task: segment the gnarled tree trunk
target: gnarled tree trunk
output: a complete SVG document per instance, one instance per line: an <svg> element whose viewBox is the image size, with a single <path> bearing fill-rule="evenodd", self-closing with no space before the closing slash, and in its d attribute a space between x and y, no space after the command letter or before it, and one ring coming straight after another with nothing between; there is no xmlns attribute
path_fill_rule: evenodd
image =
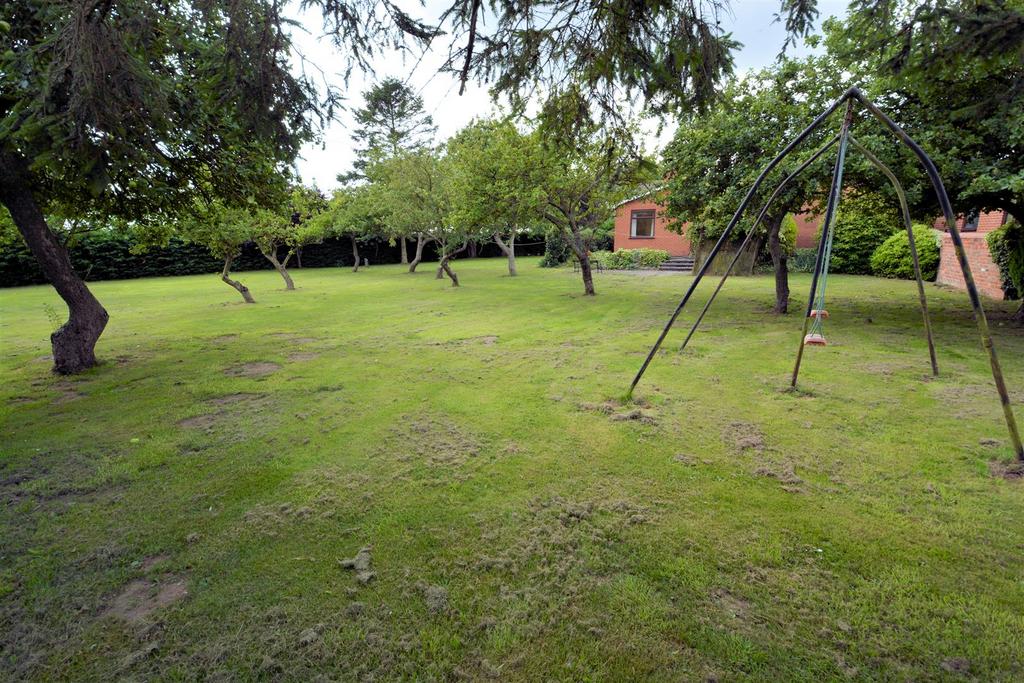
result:
<svg viewBox="0 0 1024 683"><path fill-rule="evenodd" d="M409 263L406 240L403 236L399 238L400 252L400 263L403 265L408 265Z"/></svg>
<svg viewBox="0 0 1024 683"><path fill-rule="evenodd" d="M787 255L780 240L780 230L785 214L781 214L770 219L767 241L773 264L775 279L776 300L773 312L779 314L784 314L788 312L789 293Z"/></svg>
<svg viewBox="0 0 1024 683"><path fill-rule="evenodd" d="M507 244L502 240L500 233L494 233L494 240L501 250L506 256L508 260L508 270L510 276L517 276L515 256L515 234L514 229L510 234L509 240Z"/></svg>
<svg viewBox="0 0 1024 683"><path fill-rule="evenodd" d="M351 239L354 261L352 272L358 272L360 265L360 254L359 254L357 238L353 235L350 235Z"/></svg>
<svg viewBox="0 0 1024 683"><path fill-rule="evenodd" d="M438 270L438 279L442 278L445 273L451 280L453 287L459 287L459 281L456 273L450 268L450 262L453 257L467 249L467 243L464 243L460 248L452 252L453 253L443 255L441 259L440 266Z"/></svg>
<svg viewBox="0 0 1024 683"><path fill-rule="evenodd" d="M224 267L222 273L221 279L230 286L237 290L241 295L246 303L256 303L248 288L240 282L236 280L232 280L229 276L234 256L230 255L225 258Z"/></svg>
<svg viewBox="0 0 1024 683"><path fill-rule="evenodd" d="M50 335L54 361L53 370L60 374L75 374L96 365L95 346L109 319L108 313L74 271L66 248L48 227L45 217L32 192L27 162L19 156L0 150L0 201L8 210L17 228L39 264L44 274L68 306L69 319Z"/></svg>
<svg viewBox="0 0 1024 683"><path fill-rule="evenodd" d="M422 260L424 247L432 238L427 237L422 233L417 233L417 239L415 255L413 260L409 264L409 273L415 273L417 267Z"/></svg>
<svg viewBox="0 0 1024 683"><path fill-rule="evenodd" d="M274 267L284 280L286 286L286 290L295 290L294 283L287 270L287 261L290 256L282 263L277 257L276 248L272 248L266 251L261 250L261 252Z"/></svg>

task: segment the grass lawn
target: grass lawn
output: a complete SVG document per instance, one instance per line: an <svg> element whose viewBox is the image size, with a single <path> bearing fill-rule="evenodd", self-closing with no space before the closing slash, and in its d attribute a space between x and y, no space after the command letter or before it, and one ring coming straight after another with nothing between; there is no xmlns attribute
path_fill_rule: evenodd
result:
<svg viewBox="0 0 1024 683"><path fill-rule="evenodd" d="M785 392L800 331L800 315L771 316L772 281L765 277L732 279L685 354L676 351L692 313L683 317L637 391L638 406L618 402L689 277L599 273L596 298L584 298L578 276L523 259L520 278L505 277L502 259L456 263L463 288L394 267L294 271L298 292L285 292L275 272L242 273L259 304L249 307L214 275L93 284L112 317L98 350L107 363L79 378L50 375L47 338L62 307L50 287L0 290L0 503L0 676L44 680L179 679L391 680L396 679L597 680L1022 680L1024 673L1024 483L991 475L990 462L1011 457L999 404L965 295L928 286L942 375L932 379L912 282L830 276L828 347L807 349L800 392ZM1012 304L989 303L993 331L1020 418L1024 419L1024 331L1004 323ZM798 310L810 280L798 275L792 283Z"/></svg>

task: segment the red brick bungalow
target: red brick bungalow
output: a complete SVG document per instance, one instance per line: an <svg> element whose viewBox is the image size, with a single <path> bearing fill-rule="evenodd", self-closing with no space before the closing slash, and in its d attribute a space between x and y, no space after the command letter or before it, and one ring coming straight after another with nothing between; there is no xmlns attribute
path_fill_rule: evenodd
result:
<svg viewBox="0 0 1024 683"><path fill-rule="evenodd" d="M1003 211L975 212L957 219L957 226L960 230L972 274L980 294L992 298L1001 300L1004 298L998 266L992 261L987 242L987 234L1005 224L1009 218L1007 213ZM942 237L937 282L962 290L966 289L962 274L949 233L945 232ZM945 230L945 220L940 218L933 224L936 229Z"/></svg>
<svg viewBox="0 0 1024 683"><path fill-rule="evenodd" d="M616 208L614 240L614 250L644 248L664 249L672 256L692 256L690 240L686 236L685 223L682 235L667 228L674 221L666 214L664 204L657 203L650 193L621 202ZM1004 297L998 268L992 260L986 240L987 234L1003 225L1008 219L1008 213L1001 211L974 214L957 219L977 287L982 295L1000 300ZM942 238L937 283L964 290L965 286L949 234L945 233ZM795 216L797 223L796 248L816 247L820 216L809 213L802 213ZM945 222L940 217L933 226L937 229L944 230Z"/></svg>
<svg viewBox="0 0 1024 683"><path fill-rule="evenodd" d="M621 203L616 207L614 241L614 250L643 248L662 249L668 251L671 256L691 256L691 241L686 236L686 223L681 234L672 231L667 228L675 220L668 217L662 204L655 201L650 192ZM796 248L812 247L816 245L816 234L820 223L818 215L803 213L795 216L797 224Z"/></svg>

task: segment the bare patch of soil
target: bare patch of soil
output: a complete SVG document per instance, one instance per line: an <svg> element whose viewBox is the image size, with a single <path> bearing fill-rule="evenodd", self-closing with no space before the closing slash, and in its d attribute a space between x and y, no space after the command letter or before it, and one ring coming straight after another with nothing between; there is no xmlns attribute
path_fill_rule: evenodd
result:
<svg viewBox="0 0 1024 683"><path fill-rule="evenodd" d="M588 402L581 402L577 404L577 409L586 412L592 412L607 415L611 421L618 422L636 421L645 424L652 425L657 423L657 413L650 408L650 404L642 400L627 404L612 400L608 400L600 403Z"/></svg>
<svg viewBox="0 0 1024 683"><path fill-rule="evenodd" d="M1009 462L1001 461L993 461L989 463L989 469L991 476L1008 480L1024 480L1024 462L1016 461Z"/></svg>
<svg viewBox="0 0 1024 683"><path fill-rule="evenodd" d="M159 554L157 555L149 556L142 560L139 567L144 571L148 571L159 565L163 564L170 559L170 555L166 554Z"/></svg>
<svg viewBox="0 0 1024 683"><path fill-rule="evenodd" d="M288 356L288 360L293 362L300 361L308 361L313 360L321 356L321 353L315 352L300 351L292 353Z"/></svg>
<svg viewBox="0 0 1024 683"><path fill-rule="evenodd" d="M788 492L793 493L801 492L800 485L804 483L802 479L795 474L793 463L764 463L754 470L755 476L767 477L776 479L783 485L782 488Z"/></svg>
<svg viewBox="0 0 1024 683"><path fill-rule="evenodd" d="M711 591L711 599L728 617L740 620L745 620L750 610L750 603L742 598L733 594L725 589L719 588Z"/></svg>
<svg viewBox="0 0 1024 683"><path fill-rule="evenodd" d="M755 424L743 422L732 422L722 429L722 440L733 449L741 452L749 450L759 452L765 448L765 438L759 427Z"/></svg>
<svg viewBox="0 0 1024 683"><path fill-rule="evenodd" d="M315 342L320 340L319 338L307 336L299 336L294 333L273 333L269 336L281 339L285 339L296 344L306 344Z"/></svg>
<svg viewBox="0 0 1024 683"><path fill-rule="evenodd" d="M210 343L220 344L232 341L236 339L240 336L238 333L228 333L209 338Z"/></svg>
<svg viewBox="0 0 1024 683"><path fill-rule="evenodd" d="M203 414L179 420L176 425L183 428L209 431L219 423L223 416L223 412L216 412L214 413Z"/></svg>
<svg viewBox="0 0 1024 683"><path fill-rule="evenodd" d="M170 576L158 581L137 579L127 584L121 592L113 598L104 614L133 626L147 625L157 611L179 602L188 596L187 582L181 577Z"/></svg>
<svg viewBox="0 0 1024 683"><path fill-rule="evenodd" d="M58 393L51 401L51 405L62 405L82 398L87 395L79 391L71 383L61 382L54 386Z"/></svg>
<svg viewBox="0 0 1024 683"><path fill-rule="evenodd" d="M260 361L241 364L226 369L224 373L229 376L253 378L262 378L270 375L279 370L281 366L274 362Z"/></svg>

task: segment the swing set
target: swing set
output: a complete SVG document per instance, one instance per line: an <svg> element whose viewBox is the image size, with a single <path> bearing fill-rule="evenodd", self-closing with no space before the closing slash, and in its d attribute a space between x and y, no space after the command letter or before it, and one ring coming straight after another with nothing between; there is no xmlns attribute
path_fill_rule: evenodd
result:
<svg viewBox="0 0 1024 683"><path fill-rule="evenodd" d="M919 158L934 188L961 268L983 347L987 353L1012 444L1018 460L1024 461L1024 451L1000 365L948 195L934 163L917 143L857 88L850 88L783 149L762 171L748 191L729 223L711 250L632 381L627 396L631 395L712 262L730 236L767 175L830 116L845 104L845 112L839 132L794 171L784 178L770 195L752 225L760 224L773 202L791 181L838 143L838 151L833 170L801 336L791 380L791 387L796 388L805 347L825 346L824 321L830 316L824 305L834 235L834 220L840 197L844 166L848 149L851 145L869 160L891 183L898 197L903 221L908 237L933 375L939 372L924 288L906 194L896 175L872 153L851 135L855 103L859 103ZM685 349L756 231L750 229L719 282L690 329L680 348Z"/></svg>

